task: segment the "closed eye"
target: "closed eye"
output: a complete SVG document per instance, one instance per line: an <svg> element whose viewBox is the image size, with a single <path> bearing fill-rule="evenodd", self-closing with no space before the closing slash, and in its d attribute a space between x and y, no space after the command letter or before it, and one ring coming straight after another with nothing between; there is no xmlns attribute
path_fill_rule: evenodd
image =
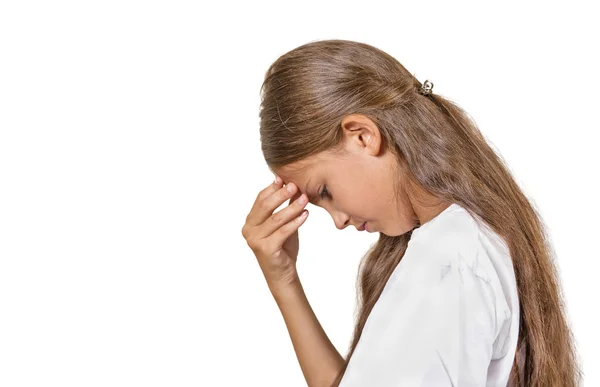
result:
<svg viewBox="0 0 600 387"><path fill-rule="evenodd" d="M324 186L323 189L319 195L322 200L323 200L328 197L331 199L331 195L329 193L326 188L326 186Z"/></svg>

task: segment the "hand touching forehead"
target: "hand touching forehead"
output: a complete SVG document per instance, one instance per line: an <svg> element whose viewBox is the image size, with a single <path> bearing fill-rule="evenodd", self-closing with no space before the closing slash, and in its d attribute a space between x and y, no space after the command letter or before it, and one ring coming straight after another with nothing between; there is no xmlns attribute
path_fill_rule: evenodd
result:
<svg viewBox="0 0 600 387"><path fill-rule="evenodd" d="M317 172L317 169L311 167L305 160L302 164L298 163L291 165L282 167L275 171L277 175L281 178L286 186L292 182L297 188L291 199L293 201L299 198L304 192L308 197L308 192L305 191L311 187L307 187L308 183L316 181L314 176Z"/></svg>

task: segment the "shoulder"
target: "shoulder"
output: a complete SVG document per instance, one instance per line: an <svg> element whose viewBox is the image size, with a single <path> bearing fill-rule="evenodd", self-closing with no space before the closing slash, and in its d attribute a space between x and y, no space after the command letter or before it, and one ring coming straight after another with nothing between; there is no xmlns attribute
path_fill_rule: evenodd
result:
<svg viewBox="0 0 600 387"><path fill-rule="evenodd" d="M414 263L440 280L453 268L457 268L461 272L465 269L480 280L492 285L498 292L502 287L511 289L516 287L510 254L507 246L503 239L494 232L481 220L472 215L465 209L457 204L453 204L430 224L425 223L427 227L416 234L416 238L411 238L409 249L413 255L418 255ZM509 290L505 289L501 293L508 297Z"/></svg>
<svg viewBox="0 0 600 387"><path fill-rule="evenodd" d="M410 242L411 248L417 251L419 255L429 260L434 260L431 263L442 265L457 264L461 262L471 267L475 265L477 255L482 246L481 244L480 231L477 224L471 215L463 208L454 204L436 218L430 220L431 224L427 223L412 236Z"/></svg>

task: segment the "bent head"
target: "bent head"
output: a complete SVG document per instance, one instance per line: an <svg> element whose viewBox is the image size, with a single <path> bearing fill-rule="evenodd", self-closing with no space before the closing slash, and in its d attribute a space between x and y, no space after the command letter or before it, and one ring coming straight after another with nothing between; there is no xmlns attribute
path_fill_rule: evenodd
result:
<svg viewBox="0 0 600 387"><path fill-rule="evenodd" d="M310 42L280 56L267 70L261 89L260 132L262 152L270 169L287 183L291 182L299 187L296 197L306 192L313 204L329 212L337 228L342 229L350 225L359 228L368 221L367 229L391 236L404 234L439 213L447 203L439 199L439 193L425 188L424 181L432 188L439 179L435 174L451 163L436 162L444 154L439 147L448 144L440 141L445 121L434 101L418 93L419 82L394 58L370 45L340 40Z"/></svg>
<svg viewBox="0 0 600 387"><path fill-rule="evenodd" d="M292 201L304 193L309 197L310 203L326 210L332 218L337 228L341 230L348 226L355 226L358 230L367 221L367 231L372 232L377 231L391 236L400 235L413 229L419 222L412 207L407 191L407 187L402 180L397 161L394 155L386 145L376 124L364 115L352 114L343 118L341 125L343 134L341 144L333 148L277 168L273 168L273 172L280 176L285 184L293 183L299 188Z"/></svg>

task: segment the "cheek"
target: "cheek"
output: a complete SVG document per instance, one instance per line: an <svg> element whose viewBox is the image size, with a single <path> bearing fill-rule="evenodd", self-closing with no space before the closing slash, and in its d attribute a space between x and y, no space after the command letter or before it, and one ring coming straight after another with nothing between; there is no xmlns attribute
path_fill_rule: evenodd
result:
<svg viewBox="0 0 600 387"><path fill-rule="evenodd" d="M348 209L348 213L361 219L370 220L377 219L388 207L381 197L374 192L362 188L345 195L343 206Z"/></svg>
<svg viewBox="0 0 600 387"><path fill-rule="evenodd" d="M364 214L365 219L382 220L390 218L394 218L394 213L397 212L397 205L391 192L384 192L381 190L368 191L364 190L360 196L362 199L358 204L357 210Z"/></svg>

